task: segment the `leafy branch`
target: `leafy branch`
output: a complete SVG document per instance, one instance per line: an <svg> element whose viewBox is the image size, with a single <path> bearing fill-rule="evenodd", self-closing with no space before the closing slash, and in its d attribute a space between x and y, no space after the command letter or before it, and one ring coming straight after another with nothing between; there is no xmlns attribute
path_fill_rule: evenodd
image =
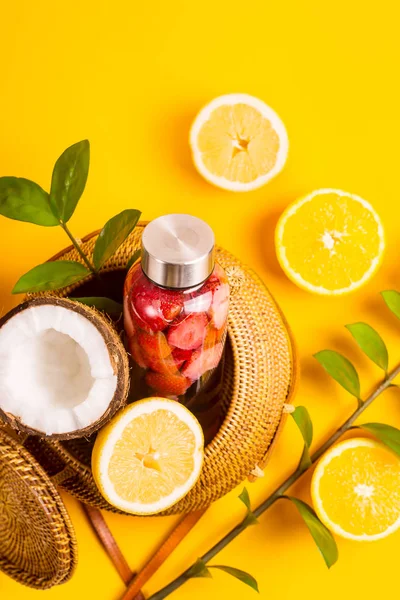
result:
<svg viewBox="0 0 400 600"><path fill-rule="evenodd" d="M252 512L249 495L245 487L239 497L248 509L245 518L190 567L166 586L151 596L148 600L163 600L192 577L211 577L210 568L218 568L235 577L258 591L257 583L253 576L240 570L225 566L208 564L214 557L249 526L258 523L257 519L277 501L283 499L290 500L298 510L324 559L327 566L332 566L338 558L338 552L335 540L330 532L321 522L312 508L301 500L287 495L288 491L301 477L326 451L338 441L343 434L354 427L358 427L374 436L400 456L400 430L390 425L379 423L366 423L354 426L355 422L374 401L388 388L396 386L393 382L400 373L400 364L388 373L388 354L386 346L380 335L370 326L362 322L346 326L360 348L384 373L384 378L365 400L361 399L359 376L354 366L347 358L332 350L323 350L314 356L327 372L345 389L357 399L357 407L344 423L311 455L309 451L312 442L313 432L312 422L305 407L286 407L291 414L302 436L304 443L301 459L295 471L265 500ZM382 296L389 309L400 319L400 292L391 290L382 292Z"/></svg>
<svg viewBox="0 0 400 600"><path fill-rule="evenodd" d="M99 278L99 272L104 265L114 254L134 229L142 213L135 209L127 209L110 219L102 229L96 241L92 257L87 256L80 243L72 234L67 224L73 215L85 188L88 176L90 160L90 145L87 139L68 147L56 161L53 171L50 192L46 192L37 184L27 179L14 177L0 177L0 214L10 219L27 222L44 227L60 226L66 234L83 262L71 261L59 261L49 262L36 266L20 278L13 289L13 294L46 291L62 288L82 280L91 274ZM106 299L91 298L92 305L104 305ZM127 268L137 259L137 252L129 262Z"/></svg>

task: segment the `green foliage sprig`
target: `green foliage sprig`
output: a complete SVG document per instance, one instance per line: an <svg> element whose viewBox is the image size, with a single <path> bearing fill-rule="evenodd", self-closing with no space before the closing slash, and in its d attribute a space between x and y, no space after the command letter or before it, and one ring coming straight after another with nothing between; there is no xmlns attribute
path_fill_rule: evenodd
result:
<svg viewBox="0 0 400 600"><path fill-rule="evenodd" d="M85 188L89 172L90 156L89 140L83 140L67 148L56 161L53 171L50 192L46 192L37 184L27 179L14 177L0 177L0 214L8 218L47 227L60 226L69 238L79 255L82 262L62 260L44 263L35 267L21 277L14 287L12 294L48 291L65 287L80 281L91 275L98 277L102 267L113 255L134 229L141 215L141 211L134 209L127 209L113 217L105 224L96 241L92 258L86 255L80 242L72 234L68 226L69 221L73 215ZM80 299L109 312L116 312L116 302L111 308L107 298L92 298ZM126 267L131 266L138 257L136 252Z"/></svg>
<svg viewBox="0 0 400 600"><path fill-rule="evenodd" d="M215 568L222 570L258 591L258 585L253 576L236 568L208 564L216 555L248 527L258 523L258 518L277 501L283 499L290 500L297 509L309 531L328 568L338 560L338 549L334 538L330 532L322 523L312 508L302 500L286 494L292 485L333 445L337 442L344 433L355 427L371 434L400 456L400 430L390 425L381 423L364 423L355 425L356 421L369 406L386 390L392 387L399 387L394 381L400 373L400 364L388 372L389 356L385 343L379 334L367 323L356 323L346 326L363 353L383 371L384 377L364 401L361 397L360 378L354 365L345 357L339 353L331 350L324 350L315 354L315 358L329 374L334 379L347 391L357 399L357 407L344 423L315 451L311 455L310 450L313 437L313 427L311 419L306 408L302 406L285 408L290 413L302 436L304 444L301 458L295 471L266 499L252 511L248 492L245 487L239 497L246 507L247 511L244 519L190 567L174 580L149 598L149 600L163 600L192 577L211 577L210 569ZM393 290L380 293L386 304L395 316L400 319L400 293Z"/></svg>

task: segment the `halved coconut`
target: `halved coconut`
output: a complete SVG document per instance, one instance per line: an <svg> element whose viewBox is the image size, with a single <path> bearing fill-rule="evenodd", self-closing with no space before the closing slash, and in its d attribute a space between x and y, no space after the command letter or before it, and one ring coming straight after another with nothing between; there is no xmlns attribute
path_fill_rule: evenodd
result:
<svg viewBox="0 0 400 600"><path fill-rule="evenodd" d="M14 309L0 320L0 417L16 429L32 434L64 439L90 435L106 423L116 411L126 403L129 387L129 366L127 354L116 331L103 315L94 309L75 301L49 296L28 300Z"/></svg>

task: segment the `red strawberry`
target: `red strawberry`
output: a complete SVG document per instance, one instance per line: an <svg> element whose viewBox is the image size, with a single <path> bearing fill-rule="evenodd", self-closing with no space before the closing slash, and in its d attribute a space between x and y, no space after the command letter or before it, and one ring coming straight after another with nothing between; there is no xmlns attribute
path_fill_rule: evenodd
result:
<svg viewBox="0 0 400 600"><path fill-rule="evenodd" d="M171 321L178 317L182 310L183 306L183 294L180 292L170 290L160 289L161 309L163 316L167 321Z"/></svg>
<svg viewBox="0 0 400 600"><path fill-rule="evenodd" d="M178 369L179 367L177 363L171 355L164 358L146 357L147 366L153 371L160 373L171 374L178 373Z"/></svg>
<svg viewBox="0 0 400 600"><path fill-rule="evenodd" d="M218 330L224 327L227 318L229 307L229 285L224 283L217 288L214 293L213 297L213 301L210 310L210 315L215 326Z"/></svg>
<svg viewBox="0 0 400 600"><path fill-rule="evenodd" d="M175 361L177 367L179 370L184 363L185 362L191 358L192 354L192 350L184 350L179 348L175 348L172 353L172 355Z"/></svg>
<svg viewBox="0 0 400 600"><path fill-rule="evenodd" d="M210 276L203 285L200 292L204 293L204 292L209 290L213 292L221 285L227 282L227 278L225 272L219 264L216 264L214 270Z"/></svg>
<svg viewBox="0 0 400 600"><path fill-rule="evenodd" d="M191 380L183 376L179 373L173 374L158 373L150 371L146 375L146 381L148 385L156 391L156 392L166 396L173 395L179 396L184 394L191 384Z"/></svg>
<svg viewBox="0 0 400 600"><path fill-rule="evenodd" d="M171 349L168 344L167 340L164 334L160 330L156 333L149 333L145 331L139 331L137 335L139 344L143 354L146 357L157 359L163 359L171 354Z"/></svg>
<svg viewBox="0 0 400 600"><path fill-rule="evenodd" d="M149 343L147 348L151 350L150 354L145 353L140 345L137 337L133 337L129 339L129 345L133 360L142 368L148 369L149 368L154 371L161 373L178 373L178 367L175 360L173 359L171 354L169 354L165 357L161 357L151 352L154 350ZM140 333L141 337L152 335L142 332ZM161 348L163 345L161 342ZM160 332L161 335L164 335Z"/></svg>
<svg viewBox="0 0 400 600"><path fill-rule="evenodd" d="M172 355L176 361L181 361L179 360L185 361L190 359L192 355L192 350L186 350L179 348L175 348L172 353Z"/></svg>
<svg viewBox="0 0 400 600"><path fill-rule="evenodd" d="M190 380L195 381L199 379L206 372L218 366L220 360L222 355L223 345L220 343L215 346L204 350L198 350L194 352L191 360L186 365L182 371L182 375L189 378Z"/></svg>
<svg viewBox="0 0 400 600"><path fill-rule="evenodd" d="M125 279L124 286L124 295L129 296L132 287L139 279L142 275L142 272L141 268L139 264L137 264L130 269Z"/></svg>
<svg viewBox="0 0 400 600"><path fill-rule="evenodd" d="M153 283L144 275L140 264L136 264L129 272L126 278L124 288L124 293L128 298L128 305L130 309L132 318L138 325L142 329L149 332L161 331L167 327L168 323L178 316L182 310L183 306L183 293L175 290L163 289Z"/></svg>
<svg viewBox="0 0 400 600"><path fill-rule="evenodd" d="M142 368L147 368L148 366L144 356L143 355L140 346L138 342L137 337L134 336L129 338L129 347L133 360Z"/></svg>
<svg viewBox="0 0 400 600"><path fill-rule="evenodd" d="M200 290L198 290L197 294L202 294L204 295L210 292L213 294L220 284L220 280L212 275L211 275L209 279L204 283Z"/></svg>
<svg viewBox="0 0 400 600"><path fill-rule="evenodd" d="M208 319L206 313L193 313L182 318L175 324L171 325L167 334L167 338L170 345L185 350L192 350L198 348L203 342L205 334L205 329L208 323Z"/></svg>
<svg viewBox="0 0 400 600"><path fill-rule="evenodd" d="M161 303L155 294L151 295L147 293L137 292L134 285L132 292L132 301L133 315L132 315L140 327L146 331L150 331L154 332L161 331L167 327L168 323L165 319L161 310Z"/></svg>
<svg viewBox="0 0 400 600"><path fill-rule="evenodd" d="M131 293L133 309L138 319L146 324L144 330L160 331L165 329L169 323L181 313L183 306L183 300L182 293L170 290L162 289L157 286L148 280L143 276L132 288Z"/></svg>

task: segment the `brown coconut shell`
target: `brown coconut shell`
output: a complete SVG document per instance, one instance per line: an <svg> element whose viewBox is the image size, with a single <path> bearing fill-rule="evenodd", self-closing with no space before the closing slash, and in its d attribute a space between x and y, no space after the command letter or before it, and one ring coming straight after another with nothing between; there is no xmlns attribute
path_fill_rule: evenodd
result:
<svg viewBox="0 0 400 600"><path fill-rule="evenodd" d="M128 355L120 338L111 321L96 309L73 300L49 295L47 296L39 297L23 302L0 319L0 328L17 314L29 308L44 305L52 305L59 306L79 314L90 321L97 329L105 341L114 373L117 377L117 385L115 393L107 409L99 419L87 427L66 433L48 435L23 423L19 418L8 412L3 411L0 407L0 419L18 431L51 439L65 440L90 436L107 423L117 411L126 404L130 386L129 363Z"/></svg>

